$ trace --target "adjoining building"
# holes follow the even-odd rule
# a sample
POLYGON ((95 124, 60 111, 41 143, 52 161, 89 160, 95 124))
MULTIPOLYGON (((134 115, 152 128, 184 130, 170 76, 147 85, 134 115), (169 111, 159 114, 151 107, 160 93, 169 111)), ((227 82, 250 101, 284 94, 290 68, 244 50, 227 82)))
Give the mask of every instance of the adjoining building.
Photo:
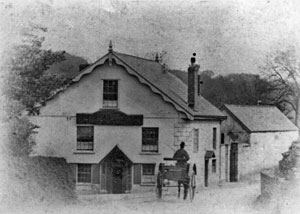
POLYGON ((298 129, 279 109, 274 106, 251 106, 229 105, 224 105, 222 109, 223 113, 227 116, 226 120, 221 123, 221 163, 221 176, 223 180, 234 182, 245 176, 249 176, 258 172, 265 168, 277 166, 283 152, 287 151, 292 141, 298 139, 298 129))
POLYGON ((197 188, 208 186, 218 183, 220 176, 220 161, 219 157, 220 137, 220 124, 226 117, 219 110, 200 95, 198 70, 200 66, 193 63, 188 68, 189 81, 187 85, 167 70, 155 60, 149 60, 121 53, 115 52, 110 44, 108 53, 81 71, 66 88, 59 91, 52 97, 47 100, 46 105, 41 107, 38 115, 30 116, 31 120, 40 127, 36 136, 37 145, 35 149, 35 155, 64 157, 72 167, 77 190, 92 193, 125 193, 135 191, 155 184, 155 176, 158 170, 158 164, 162 162, 164 157, 171 157, 183 140, 191 157, 190 162, 197 164, 197 188))

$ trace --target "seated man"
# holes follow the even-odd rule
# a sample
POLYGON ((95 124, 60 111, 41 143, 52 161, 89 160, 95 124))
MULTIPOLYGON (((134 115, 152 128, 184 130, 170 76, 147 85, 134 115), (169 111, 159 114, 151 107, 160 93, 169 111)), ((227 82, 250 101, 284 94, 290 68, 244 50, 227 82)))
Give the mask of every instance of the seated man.
POLYGON ((184 148, 185 147, 185 143, 183 142, 181 142, 180 147, 181 148, 177 150, 174 154, 173 158, 178 159, 177 161, 177 165, 185 165, 186 163, 190 158, 187 152, 184 148))
MULTIPOLYGON (((187 165, 187 162, 190 158, 187 152, 184 148, 185 147, 185 143, 183 142, 181 142, 180 147, 175 153, 173 157, 175 159, 177 159, 177 166, 183 166, 187 165)), ((178 197, 180 197, 180 189, 182 183, 184 187, 184 199, 186 199, 188 190, 189 182, 189 180, 181 180, 183 181, 178 181, 178 197)))

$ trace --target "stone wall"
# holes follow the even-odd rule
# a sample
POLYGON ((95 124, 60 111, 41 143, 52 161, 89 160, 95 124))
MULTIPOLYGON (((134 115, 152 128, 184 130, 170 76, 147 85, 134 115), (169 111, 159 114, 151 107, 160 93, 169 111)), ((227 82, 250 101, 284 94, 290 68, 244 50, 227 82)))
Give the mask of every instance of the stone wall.
POLYGON ((268 169, 261 172, 261 194, 256 202, 258 206, 258 204, 262 205, 269 210, 273 210, 274 213, 298 213, 300 209, 299 200, 300 202, 300 189, 299 180, 286 180, 283 178, 277 176, 276 170, 272 169, 268 169))
POLYGON ((205 155, 206 151, 213 151, 215 155, 216 165, 216 170, 217 171, 213 172, 212 167, 212 162, 213 158, 209 158, 208 171, 208 186, 212 186, 217 185, 220 179, 220 155, 219 151, 220 147, 220 123, 217 121, 192 121, 188 122, 184 121, 180 121, 174 124, 174 145, 177 150, 181 142, 184 141, 186 145, 185 149, 189 153, 190 157, 190 163, 195 163, 197 167, 197 174, 196 176, 197 188, 201 188, 204 187, 205 167, 205 155), (199 129, 198 144, 198 149, 195 149, 194 138, 194 129, 199 129), (214 127, 216 130, 216 149, 213 148, 213 131, 214 127))
POLYGON ((267 198, 271 198, 278 197, 281 193, 281 187, 284 182, 284 179, 277 177, 275 174, 276 169, 266 169, 261 172, 261 196, 267 198))

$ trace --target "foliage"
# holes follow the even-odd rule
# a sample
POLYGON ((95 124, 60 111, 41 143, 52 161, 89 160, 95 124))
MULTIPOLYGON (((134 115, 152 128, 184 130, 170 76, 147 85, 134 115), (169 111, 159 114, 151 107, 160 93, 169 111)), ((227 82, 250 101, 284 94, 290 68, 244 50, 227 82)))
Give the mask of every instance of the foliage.
MULTIPOLYGON (((281 111, 287 111, 287 106, 278 102, 275 96, 276 92, 270 85, 269 81, 265 78, 263 78, 259 75, 241 73, 243 74, 234 74, 222 75, 214 76, 213 72, 209 70, 201 72, 201 95, 211 102, 211 103, 220 108, 223 104, 248 105, 255 105, 259 104, 264 105, 274 105, 278 107, 281 111)), ((175 75, 187 84, 187 72, 182 71, 178 70, 172 70, 168 71, 175 75)))
POLYGON ((14 100, 19 101, 31 114, 37 113, 36 105, 41 104, 57 89, 61 87, 67 83, 69 79, 59 78, 54 75, 45 74, 46 71, 54 64, 64 60, 64 52, 54 52, 51 50, 44 50, 42 47, 42 43, 44 42, 45 38, 34 34, 44 33, 48 30, 39 26, 32 26, 31 33, 25 32, 23 33, 25 38, 22 45, 15 47, 15 53, 14 55, 8 64, 8 72, 5 78, 3 91, 9 101, 14 100))
POLYGON ((3 153, 2 158, 7 160, 3 163, 3 172, 4 180, 1 202, 12 208, 24 202, 40 204, 42 202, 52 204, 55 202, 65 202, 75 200, 74 183, 72 180, 72 173, 68 165, 65 160, 56 158, 49 158, 29 157, 35 143, 32 137, 38 127, 29 121, 28 117, 23 117, 24 113, 38 113, 36 106, 41 104, 58 89, 69 81, 64 78, 59 78, 47 72, 52 65, 64 61, 64 52, 54 52, 50 50, 43 50, 42 45, 44 38, 36 35, 47 31, 45 28, 38 26, 33 26, 29 33, 24 33, 25 39, 22 45, 16 46, 14 54, 10 61, 2 68, 5 73, 3 80, 2 91, 4 96, 0 96, 1 107, 3 111, 1 115, 1 130, 6 133, 0 137, 3 143, 0 146, 3 153))
POLYGON ((300 93, 300 63, 298 58, 297 60, 297 55, 296 51, 292 48, 284 51, 277 51, 268 55, 264 65, 260 67, 261 70, 264 76, 268 81, 269 85, 268 87, 272 95, 268 101, 274 103, 282 109, 285 109, 287 113, 291 111, 295 111, 295 124, 298 125, 298 121, 300 109, 299 103, 300 93))
POLYGON ((1 119, 5 122, 7 129, 8 142, 7 146, 8 152, 15 156, 28 156, 32 149, 34 143, 30 136, 37 127, 21 115, 25 110, 31 114, 37 114, 38 110, 37 106, 43 104, 48 97, 58 89, 66 84, 68 80, 64 78, 60 78, 46 73, 50 66, 64 60, 64 52, 54 52, 51 50, 45 50, 41 47, 45 39, 38 35, 47 31, 47 29, 40 26, 33 26, 30 30, 23 33, 25 38, 22 44, 15 47, 15 52, 12 58, 6 65, 6 73, 4 77, 4 82, 2 91, 5 96, 5 102, 2 103, 6 114, 2 115, 1 119))
POLYGON ((300 160, 300 141, 294 141, 290 147, 288 151, 282 154, 283 158, 279 162, 279 169, 282 175, 287 179, 292 179, 297 177, 298 175, 299 177, 300 170, 299 166, 300 160))
POLYGON ((11 153, 11 155, 16 156, 29 156, 30 153, 35 143, 31 138, 31 134, 34 133, 34 129, 38 127, 31 123, 28 119, 24 118, 21 118, 15 117, 10 120, 8 130, 8 140, 9 142, 7 151, 11 153))
POLYGON ((249 105, 257 105, 258 103, 265 104, 271 104, 266 102, 268 96, 269 96, 267 88, 267 82, 258 75, 248 74, 231 74, 224 76, 220 75, 215 77, 212 76, 210 72, 202 73, 201 78, 203 83, 201 87, 201 95, 207 99, 216 106, 220 107, 224 104, 249 105))

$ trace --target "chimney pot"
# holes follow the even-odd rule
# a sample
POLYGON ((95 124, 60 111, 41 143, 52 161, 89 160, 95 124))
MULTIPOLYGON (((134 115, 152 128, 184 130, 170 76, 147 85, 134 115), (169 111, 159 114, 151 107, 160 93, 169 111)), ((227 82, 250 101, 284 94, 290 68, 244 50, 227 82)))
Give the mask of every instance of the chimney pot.
POLYGON ((157 52, 156 53, 155 58, 155 62, 159 63, 159 56, 157 52))
POLYGON ((195 59, 196 53, 193 53, 193 57, 191 57, 191 65, 194 65, 196 62, 196 57, 195 59))

